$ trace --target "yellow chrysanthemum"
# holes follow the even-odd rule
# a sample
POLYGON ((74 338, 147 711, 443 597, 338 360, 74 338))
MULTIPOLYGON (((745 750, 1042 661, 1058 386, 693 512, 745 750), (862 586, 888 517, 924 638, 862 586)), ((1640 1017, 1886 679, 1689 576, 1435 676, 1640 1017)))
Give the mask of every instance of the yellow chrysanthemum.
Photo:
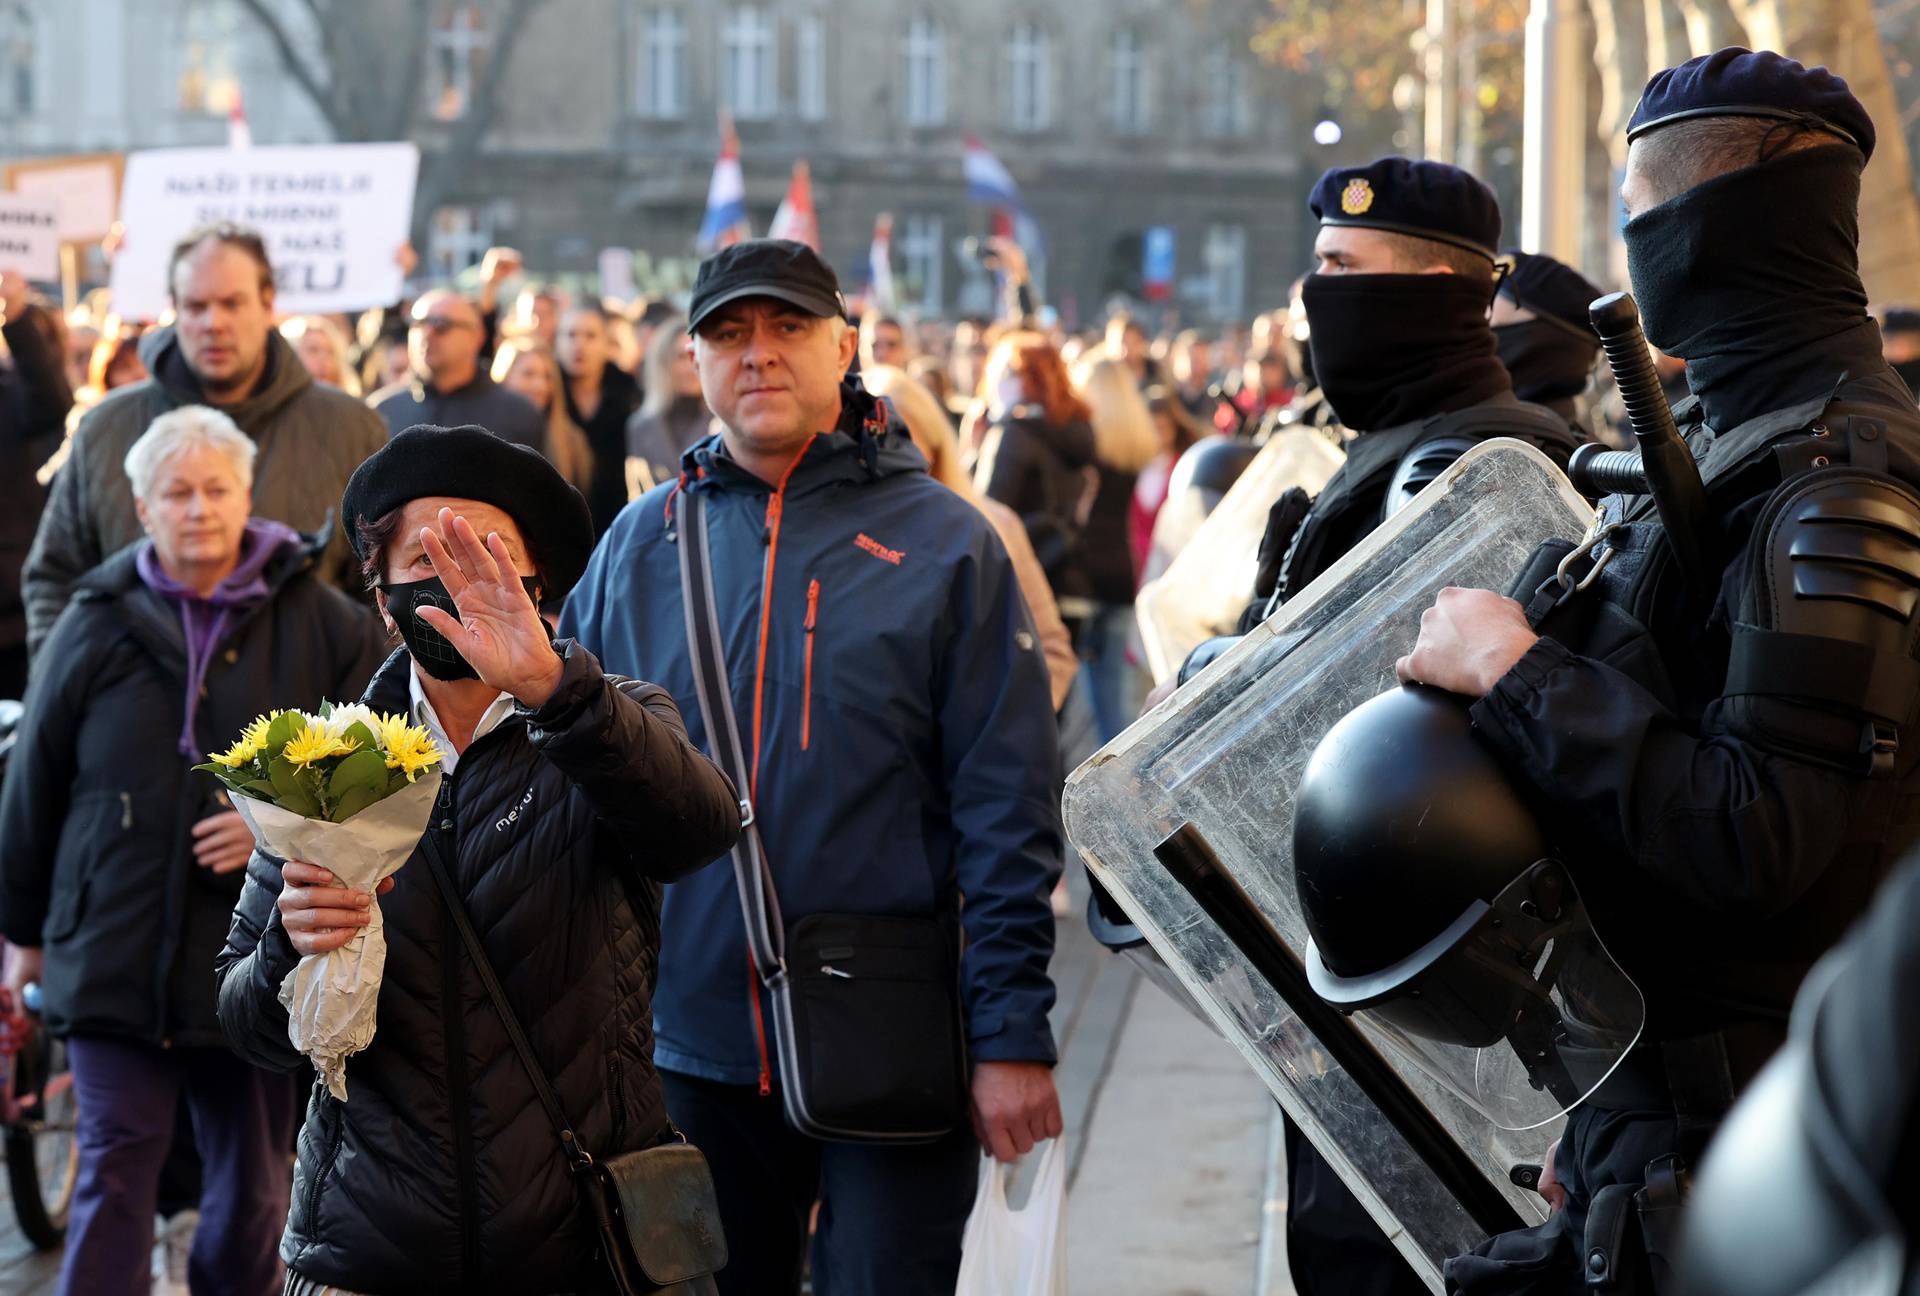
POLYGON ((350 754, 357 748, 358 743, 330 734, 323 723, 305 724, 284 748, 282 754, 290 763, 304 767, 328 758, 350 754))
POLYGON ((379 718, 378 732, 388 768, 404 770, 411 784, 422 773, 440 762, 443 755, 424 727, 408 725, 402 715, 387 715, 379 718))
MULTIPOLYGON (((210 754, 210 760, 230 769, 250 762, 263 752, 266 746, 268 728, 273 716, 261 716, 246 726, 237 741, 226 751, 210 754)), ((274 712, 273 717, 280 713, 274 712)))

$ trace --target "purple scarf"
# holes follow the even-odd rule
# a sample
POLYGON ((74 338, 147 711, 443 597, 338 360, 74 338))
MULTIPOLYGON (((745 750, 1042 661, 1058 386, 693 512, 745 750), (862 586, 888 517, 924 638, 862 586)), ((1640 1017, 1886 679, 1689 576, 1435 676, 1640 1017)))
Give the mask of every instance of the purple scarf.
POLYGON ((201 754, 194 737, 197 710, 209 665, 226 632, 233 613, 249 610, 265 602, 271 592, 264 575, 265 566, 288 544, 300 542, 299 533, 282 523, 258 518, 249 520, 241 540, 239 561, 234 569, 207 598, 170 577, 163 568, 152 540, 144 543, 136 554, 136 567, 141 580, 158 595, 179 605, 185 638, 187 669, 185 716, 178 744, 180 754, 194 758, 201 754))

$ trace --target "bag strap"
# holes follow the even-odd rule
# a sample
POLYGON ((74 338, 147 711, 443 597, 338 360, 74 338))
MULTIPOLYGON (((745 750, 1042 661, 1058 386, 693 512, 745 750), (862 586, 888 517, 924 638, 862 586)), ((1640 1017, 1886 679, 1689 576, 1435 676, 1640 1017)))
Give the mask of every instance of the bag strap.
POLYGON ((704 492, 694 491, 686 495, 678 544, 688 644, 692 653, 697 696, 710 750, 718 763, 732 778, 741 797, 742 833, 731 854, 753 966, 762 981, 770 986, 785 976, 784 923, 752 800, 753 779, 739 734, 722 645, 706 528, 704 492))
POLYGON ((519 1022, 510 1005, 441 857, 438 841, 431 830, 422 839, 423 853, 434 881, 515 1050, 556 1133, 571 1170, 577 1173, 592 1169, 593 1158, 581 1146, 550 1083, 535 1056, 519 1022))

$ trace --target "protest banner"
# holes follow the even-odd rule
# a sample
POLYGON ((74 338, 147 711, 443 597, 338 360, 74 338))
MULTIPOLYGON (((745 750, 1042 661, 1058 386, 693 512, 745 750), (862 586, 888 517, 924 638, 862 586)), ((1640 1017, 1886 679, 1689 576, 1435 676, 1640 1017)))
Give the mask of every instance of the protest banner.
POLYGON ((60 240, 65 243, 87 243, 107 237, 119 209, 119 190, 125 160, 122 154, 108 153, 27 159, 6 165, 3 185, 12 194, 51 204, 58 210, 60 240))
POLYGON ((0 270, 17 271, 32 281, 51 282, 60 277, 60 244, 58 207, 53 203, 0 193, 0 270))
POLYGON ((197 226, 222 220, 255 229, 265 238, 275 272, 278 309, 287 313, 348 311, 390 304, 402 296, 404 276, 396 255, 408 239, 419 156, 414 144, 379 144, 154 150, 130 155, 121 197, 125 240, 113 264, 112 289, 116 309, 129 317, 153 317, 168 304, 167 264, 175 241, 197 226))

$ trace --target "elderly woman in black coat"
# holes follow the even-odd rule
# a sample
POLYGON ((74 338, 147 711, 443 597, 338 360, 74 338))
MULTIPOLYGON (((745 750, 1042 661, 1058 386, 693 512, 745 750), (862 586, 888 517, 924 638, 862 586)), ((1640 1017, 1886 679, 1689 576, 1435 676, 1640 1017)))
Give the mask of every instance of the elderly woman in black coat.
MULTIPOLYGON (((582 1147, 601 1162, 672 1137, 652 1059, 651 997, 659 948, 659 886, 716 859, 737 839, 742 815, 730 781, 688 742, 676 705, 660 687, 612 677, 577 643, 552 640, 535 606, 572 588, 593 547, 585 501, 542 457, 475 428, 410 428, 369 459, 349 484, 342 508, 382 612, 407 645, 380 670, 363 701, 426 727, 445 752, 443 782, 423 844, 380 892, 388 948, 372 1045, 347 1061, 348 1103, 315 1086, 300 1144, 293 1206, 282 1244, 292 1292, 588 1292, 606 1289, 607 1272, 583 1223, 568 1163, 434 878, 440 862, 582 1147)), ((372 896, 344 888, 322 866, 255 854, 220 969, 220 1017, 234 1047, 264 1066, 297 1067, 278 987, 302 956, 341 947, 366 920, 372 896)))
POLYGON ((271 1224, 287 1207, 295 1102, 289 1078, 255 1069, 227 1052, 215 1013, 214 967, 242 881, 252 836, 211 777, 191 770, 261 712, 357 695, 383 655, 384 636, 364 606, 316 578, 325 541, 249 515, 254 444, 222 412, 187 406, 160 416, 130 449, 125 464, 147 539, 111 557, 83 579, 40 653, 0 806, 0 930, 11 944, 4 997, 11 1008, 25 983, 40 982, 47 1026, 67 1039, 79 1117, 80 1162, 60 1290, 99 1296, 147 1291, 158 1182, 184 1091, 206 1173, 189 1273, 195 1292, 263 1293, 279 1281, 271 1224))

